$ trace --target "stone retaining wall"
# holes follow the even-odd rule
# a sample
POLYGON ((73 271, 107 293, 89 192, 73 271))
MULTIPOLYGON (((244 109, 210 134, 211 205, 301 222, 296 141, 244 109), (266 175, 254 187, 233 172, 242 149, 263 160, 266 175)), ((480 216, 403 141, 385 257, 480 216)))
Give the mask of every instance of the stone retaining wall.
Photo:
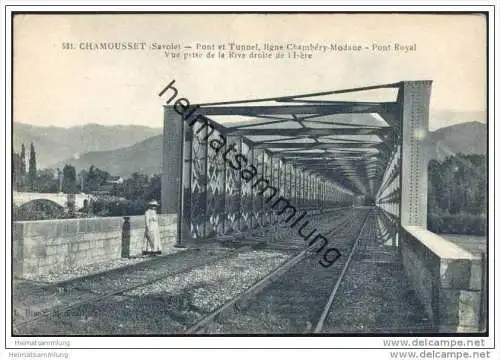
POLYGON ((400 248, 405 272, 417 296, 425 308, 427 314, 438 332, 480 332, 481 316, 481 298, 483 275, 483 267, 482 260, 447 240, 423 228, 414 226, 408 226, 403 229, 400 244, 400 248))
MULTIPOLYGON (((13 253, 13 275, 17 277, 34 277, 54 271, 60 271, 76 265, 83 265, 116 259, 125 256, 134 256, 140 254, 144 238, 145 225, 143 216, 133 216, 126 220, 122 217, 109 217, 35 221, 22 221, 13 223, 12 249, 13 253)), ((176 242, 177 226, 177 215, 159 215, 160 230, 163 248, 174 246, 176 242)))

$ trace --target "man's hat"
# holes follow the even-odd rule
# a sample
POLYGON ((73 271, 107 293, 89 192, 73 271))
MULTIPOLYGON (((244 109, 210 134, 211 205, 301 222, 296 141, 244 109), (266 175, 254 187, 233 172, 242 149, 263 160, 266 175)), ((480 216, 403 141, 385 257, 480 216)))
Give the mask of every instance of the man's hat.
POLYGON ((159 203, 155 200, 153 200, 149 202, 149 206, 159 206, 159 203))

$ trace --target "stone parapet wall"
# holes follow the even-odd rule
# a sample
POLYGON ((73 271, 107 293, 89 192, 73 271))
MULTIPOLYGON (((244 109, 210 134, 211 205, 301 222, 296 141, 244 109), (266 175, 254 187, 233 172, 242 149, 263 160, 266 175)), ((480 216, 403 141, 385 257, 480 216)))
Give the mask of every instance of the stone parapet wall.
POLYGON ((481 303, 485 292, 483 284, 484 266, 482 259, 461 248, 436 234, 418 226, 407 226, 402 231, 400 247, 405 272, 417 296, 425 308, 427 314, 438 332, 479 332, 485 330, 481 328, 481 303))
MULTIPOLYGON (((67 268, 116 259, 125 256, 135 256, 140 254, 144 238, 145 227, 144 216, 134 216, 127 219, 128 225, 124 217, 105 217, 53 220, 13 222, 12 248, 13 254, 13 274, 17 277, 34 277, 56 271, 62 271, 67 268)), ((176 244, 177 224, 177 215, 167 214, 169 215, 159 215, 159 220, 162 243, 162 248, 171 247, 176 244)))

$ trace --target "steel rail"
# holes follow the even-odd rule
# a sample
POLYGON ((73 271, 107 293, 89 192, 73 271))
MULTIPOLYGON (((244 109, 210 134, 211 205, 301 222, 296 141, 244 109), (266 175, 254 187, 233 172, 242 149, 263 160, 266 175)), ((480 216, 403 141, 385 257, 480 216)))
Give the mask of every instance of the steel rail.
MULTIPOLYGON (((225 314, 230 312, 234 309, 239 310, 241 304, 243 304, 248 301, 277 279, 284 275, 296 265, 306 258, 307 256, 313 254, 309 251, 315 247, 311 245, 289 260, 282 264, 259 280, 246 290, 231 299, 204 317, 186 330, 185 334, 200 334, 206 326, 225 314)), ((361 229, 363 228, 370 213, 369 211, 363 220, 361 229)), ((345 214, 346 219, 341 220, 349 220, 350 218, 348 213, 345 214)), ((330 234, 335 230, 332 228, 326 235, 330 234)))
POLYGON ((366 216, 361 227, 357 237, 354 243, 348 258, 336 283, 324 308, 322 313, 312 333, 319 333, 321 332, 326 318, 329 312, 338 290, 342 281, 351 262, 352 258, 361 238, 364 229, 372 212, 371 209, 366 216))
MULTIPOLYGON (((57 314, 66 312, 84 305, 95 303, 120 294, 163 280, 169 277, 185 273, 197 268, 215 263, 222 260, 230 258, 238 254, 237 249, 230 252, 207 261, 198 262, 186 268, 164 274, 136 284, 116 289, 108 292, 104 294, 79 300, 66 305, 40 311, 40 314, 29 319, 13 323, 17 328, 40 320, 54 316, 57 314)), ((110 273, 115 273, 129 270, 135 265, 131 265, 118 269, 112 269, 102 273, 95 273, 51 284, 56 288, 70 286, 75 282, 87 279, 92 279, 110 273)), ((148 264, 155 263, 161 263, 166 257, 158 257, 147 262, 148 264)), ((146 262, 142 262, 134 266, 144 267, 146 262)), ((86 289, 72 288, 76 290, 88 290, 86 289)), ((92 289, 87 292, 92 294, 92 289)), ((241 244, 247 246, 250 244, 241 244)), ((335 210, 342 210, 343 208, 335 210)))
POLYGON ((256 295, 273 281, 277 279, 283 275, 306 257, 308 254, 309 247, 302 251, 291 259, 282 264, 252 285, 251 287, 236 296, 203 318, 195 324, 187 329, 185 333, 187 334, 200 333, 205 326, 213 321, 218 317, 226 312, 230 311, 233 307, 237 307, 247 299, 256 295))
MULTIPOLYGON (((51 316, 71 310, 87 304, 97 303, 98 302, 117 295, 163 280, 169 277, 185 273, 200 267, 215 263, 222 260, 230 258, 238 254, 236 250, 228 252, 229 253, 201 263, 197 263, 192 266, 155 277, 146 281, 136 284, 120 288, 95 297, 91 297, 62 306, 43 311, 38 315, 27 320, 13 323, 16 326, 21 326, 35 322, 45 318, 50 318, 51 316)), ((93 273, 90 277, 94 277, 93 273)))

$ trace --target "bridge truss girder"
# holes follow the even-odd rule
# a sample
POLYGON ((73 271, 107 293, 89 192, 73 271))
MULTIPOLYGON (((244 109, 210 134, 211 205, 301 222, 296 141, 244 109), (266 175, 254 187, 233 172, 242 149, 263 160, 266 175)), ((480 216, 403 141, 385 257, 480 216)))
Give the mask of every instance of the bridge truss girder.
POLYGON ((245 181, 218 153, 212 146, 220 137, 227 139, 224 149, 233 143, 235 153, 243 155, 257 170, 260 178, 266 179, 270 186, 277 188, 278 196, 282 196, 301 209, 315 211, 352 203, 355 196, 362 195, 373 199, 393 216, 401 217, 401 224, 422 224, 426 214, 426 168, 423 144, 427 130, 430 81, 406 81, 396 83, 302 95, 219 103, 201 104, 192 107, 201 121, 191 126, 174 106, 165 106, 162 190, 162 212, 179 214, 179 238, 200 238, 250 232, 265 228, 279 220, 259 188, 245 181), (397 100, 381 102, 316 100, 322 96, 357 92, 376 89, 396 89, 397 100), (252 118, 250 122, 217 122, 212 117, 235 117, 252 118), (253 105, 260 102, 274 102, 274 105, 253 105))

